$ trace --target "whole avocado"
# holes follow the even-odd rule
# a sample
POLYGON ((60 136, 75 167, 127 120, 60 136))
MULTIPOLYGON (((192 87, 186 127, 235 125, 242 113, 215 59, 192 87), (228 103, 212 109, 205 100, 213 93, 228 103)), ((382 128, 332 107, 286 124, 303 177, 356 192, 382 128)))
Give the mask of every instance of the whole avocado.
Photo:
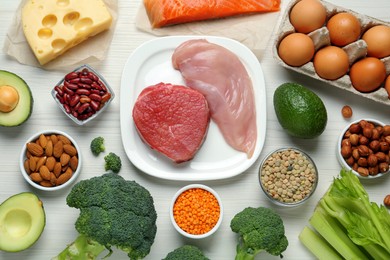
POLYGON ((276 115, 281 126, 291 135, 295 137, 307 139, 314 138, 322 134, 326 127, 327 121, 327 110, 322 100, 314 92, 299 84, 295 83, 284 83, 275 90, 273 98, 273 102, 276 115))

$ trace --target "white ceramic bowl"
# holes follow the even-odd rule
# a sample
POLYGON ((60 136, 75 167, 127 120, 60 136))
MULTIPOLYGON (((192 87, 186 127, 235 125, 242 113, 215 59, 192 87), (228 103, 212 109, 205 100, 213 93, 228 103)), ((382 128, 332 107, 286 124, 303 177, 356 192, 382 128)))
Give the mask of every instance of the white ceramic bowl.
POLYGON ((364 176, 360 175, 357 171, 353 170, 351 166, 347 163, 341 154, 341 145, 345 134, 350 127, 350 126, 359 122, 363 120, 370 122, 375 124, 374 125, 384 126, 385 124, 382 122, 378 120, 369 118, 370 119, 362 119, 356 120, 348 124, 342 131, 338 139, 337 146, 337 158, 339 162, 342 167, 348 170, 352 170, 353 173, 357 176, 362 179, 372 179, 376 178, 381 177, 389 173, 389 171, 388 171, 384 173, 379 173, 375 175, 364 176))
MULTIPOLYGON (((90 116, 88 118, 81 120, 76 117, 71 113, 68 113, 59 99, 57 95, 58 93, 55 87, 52 89, 51 94, 53 98, 57 103, 60 108, 64 113, 66 115, 73 121, 77 124, 79 125, 83 125, 87 123, 97 117, 106 109, 113 99, 114 99, 115 95, 113 90, 108 83, 103 77, 102 75, 98 73, 95 69, 90 66, 86 64, 87 65, 82 65, 77 68, 71 72, 80 72, 84 69, 86 69, 91 72, 95 74, 98 78, 105 86, 107 90, 107 92, 111 94, 110 98, 106 101, 100 109, 90 116)), ((65 79, 65 77, 58 82, 56 86, 60 86, 64 85, 65 79)))
POLYGON ((172 200, 170 207, 170 218, 173 225, 178 232, 182 235, 189 238, 196 239, 200 239, 205 238, 210 236, 216 232, 220 226, 223 218, 223 207, 221 199, 219 195, 211 188, 205 185, 199 184, 192 184, 184 187, 177 191, 172 200), (211 193, 217 200, 219 205, 220 211, 219 217, 217 222, 212 229, 207 232, 203 234, 191 234, 185 231, 181 228, 179 226, 176 222, 174 217, 173 210, 176 201, 181 194, 190 189, 202 189, 207 191, 211 193))
MULTIPOLYGON (((279 206, 292 207, 302 205, 312 196, 316 189, 318 182, 318 170, 312 158, 305 152, 297 148, 288 147, 278 149, 268 154, 262 161, 259 168, 259 182, 262 189, 265 194, 270 201, 279 206), (283 183, 282 172, 282 168, 280 168, 279 163, 286 163, 281 159, 277 159, 278 163, 274 166, 270 159, 287 151, 292 151, 296 154, 306 157, 306 162, 311 165, 304 169, 309 169, 307 175, 304 180, 300 180, 308 183, 305 185, 311 189, 303 197, 301 194, 300 188, 305 186, 295 183, 290 183, 290 177, 292 176, 301 178, 301 172, 295 176, 293 171, 294 167, 300 164, 298 160, 291 160, 290 164, 283 169, 283 173, 285 171, 292 175, 285 179, 288 180, 288 184, 283 183), (287 188, 279 185, 291 185, 291 187, 296 186, 289 191, 287 188), (266 177, 270 180, 262 179, 267 170, 270 174, 266 177), (280 171, 276 170, 273 173, 272 169, 268 169, 267 167, 274 168, 275 167, 279 167, 280 171), (274 197, 269 193, 272 189, 276 190, 274 197), (286 200, 291 198, 291 202, 286 200), (285 196, 290 197, 286 199, 285 196), (272 187, 269 185, 275 185, 272 187), (292 193, 288 194, 288 192, 292 193)), ((300 171, 301 169, 296 169, 296 171, 300 171)))
POLYGON ((55 191, 67 188, 77 179, 80 174, 81 170, 82 162, 81 150, 77 143, 71 136, 64 132, 57 130, 45 130, 34 134, 25 141, 21 150, 20 157, 20 168, 22 175, 27 182, 32 186, 37 189, 45 191, 55 191), (27 150, 27 143, 37 140, 41 134, 48 135, 54 134, 58 135, 62 135, 66 137, 70 140, 77 151, 78 161, 78 165, 76 169, 73 173, 71 178, 63 184, 56 186, 49 187, 43 186, 38 183, 34 182, 26 171, 24 165, 24 163, 27 158, 26 154, 27 150))

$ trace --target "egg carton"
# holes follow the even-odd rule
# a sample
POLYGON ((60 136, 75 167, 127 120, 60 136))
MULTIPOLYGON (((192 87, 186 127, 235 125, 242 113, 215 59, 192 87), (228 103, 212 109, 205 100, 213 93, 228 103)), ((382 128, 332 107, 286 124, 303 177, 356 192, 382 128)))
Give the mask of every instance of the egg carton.
MULTIPOLYGON (((308 76, 329 84, 336 87, 386 105, 390 105, 389 95, 383 86, 375 91, 367 93, 359 92, 353 87, 348 73, 342 77, 336 80, 327 80, 322 78, 317 75, 312 61, 309 62, 299 67, 288 66, 278 55, 278 47, 281 40, 289 34, 296 32, 289 19, 289 15, 292 7, 301 0, 294 0, 289 3, 285 12, 282 17, 281 23, 276 33, 276 37, 273 50, 274 57, 278 62, 281 65, 286 68, 308 76)), ((325 1, 320 1, 325 7, 327 14, 326 22, 334 15, 341 12, 347 12, 355 16, 360 21, 362 34, 370 28, 376 25, 385 25, 390 26, 390 23, 371 17, 361 14, 349 9, 334 5, 325 1)), ((365 41, 359 38, 358 40, 341 48, 345 50, 348 56, 350 65, 367 55, 367 45, 365 41)), ((329 32, 326 26, 324 26, 312 32, 307 34, 314 41, 315 51, 316 51, 325 46, 331 45, 330 41, 329 32)), ((386 70, 386 75, 390 75, 390 56, 380 59, 385 64, 386 70)))

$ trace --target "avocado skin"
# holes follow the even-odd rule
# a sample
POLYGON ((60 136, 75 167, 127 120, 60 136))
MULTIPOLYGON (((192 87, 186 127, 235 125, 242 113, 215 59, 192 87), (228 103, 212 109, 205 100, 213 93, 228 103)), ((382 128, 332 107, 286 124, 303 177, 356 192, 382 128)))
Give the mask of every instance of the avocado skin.
MULTIPOLYGON (((24 102, 29 102, 25 109, 28 109, 27 113, 23 113, 23 114, 19 119, 15 120, 18 116, 15 111, 19 111, 16 108, 12 111, 8 113, 5 113, 0 112, 0 126, 7 127, 15 127, 21 125, 29 119, 32 113, 33 109, 34 101, 32 93, 30 88, 23 78, 12 72, 4 70, 0 70, 0 85, 10 85, 16 88, 20 94, 19 88, 24 88, 26 96, 21 100, 20 99, 19 103, 24 102), (8 77, 20 83, 16 85, 8 83, 8 77), (9 121, 2 118, 7 115, 10 118, 12 118, 12 121, 6 122, 9 121)), ((18 103, 17 107, 20 105, 18 103)))
POLYGON ((273 101, 275 112, 280 125, 292 136, 305 139, 309 139, 317 137, 322 134, 326 127, 327 123, 327 111, 325 106, 321 99, 315 93, 301 85, 296 83, 284 83, 275 90, 273 101))
MULTIPOLYGON (((39 239, 46 225, 46 216, 43 204, 42 202, 36 194, 31 192, 21 192, 10 197, 0 204, 0 251, 13 252, 19 252, 29 248, 39 239), (30 215, 31 219, 31 227, 25 236, 21 236, 19 241, 13 237, 10 237, 7 231, 7 216, 10 220, 9 214, 10 215, 14 209, 18 213, 13 213, 20 215, 19 212, 28 213, 25 215, 30 215)), ((16 221, 13 221, 14 226, 16 221)))

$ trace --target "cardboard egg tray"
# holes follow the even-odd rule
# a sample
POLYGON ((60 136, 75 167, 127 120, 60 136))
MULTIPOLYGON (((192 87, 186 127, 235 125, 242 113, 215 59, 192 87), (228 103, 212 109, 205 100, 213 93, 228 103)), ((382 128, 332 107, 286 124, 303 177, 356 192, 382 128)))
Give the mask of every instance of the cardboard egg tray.
MULTIPOLYGON (((276 60, 284 67, 292 70, 327 83, 334 86, 386 105, 390 105, 389 95, 383 86, 373 92, 367 93, 363 93, 358 91, 353 87, 348 73, 342 77, 336 80, 327 80, 320 77, 316 74, 312 61, 309 62, 299 67, 288 66, 278 55, 278 47, 281 40, 289 34, 294 33, 295 29, 290 22, 289 15, 291 9, 299 0, 292 0, 289 4, 282 18, 281 24, 277 30, 276 38, 273 49, 273 53, 276 60)), ((385 25, 390 26, 390 23, 364 15, 358 13, 348 9, 323 1, 321 1, 327 11, 327 17, 326 22, 334 15, 340 12, 347 12, 356 16, 361 24, 361 30, 362 34, 370 28, 376 25, 385 25)), ((348 55, 350 64, 351 65, 356 61, 366 56, 367 52, 367 45, 365 41, 361 39, 357 40, 357 41, 343 47, 348 55)), ((329 32, 325 24, 324 26, 308 34, 314 42, 315 47, 315 51, 330 44, 329 32)), ((386 65, 386 75, 390 75, 390 56, 380 59, 386 65)))

